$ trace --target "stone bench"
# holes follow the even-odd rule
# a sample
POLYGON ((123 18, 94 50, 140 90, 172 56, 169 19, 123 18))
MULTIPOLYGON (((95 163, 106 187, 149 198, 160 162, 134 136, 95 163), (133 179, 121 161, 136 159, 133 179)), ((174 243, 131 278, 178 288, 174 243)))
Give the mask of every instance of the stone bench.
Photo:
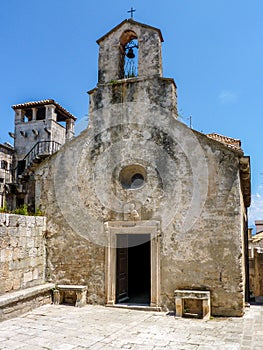
POLYGON ((174 294, 175 298, 176 316, 179 317, 189 316, 196 317, 201 316, 199 317, 208 320, 210 319, 211 312, 210 301, 210 292, 208 291, 186 290, 175 290, 174 294), (191 308, 191 301, 201 302, 201 312, 196 314, 196 310, 192 311, 191 308), (190 309, 186 311, 186 307, 187 301, 189 301, 190 309))
POLYGON ((56 285, 56 287, 53 291, 53 296, 54 304, 58 305, 59 304, 63 302, 65 294, 65 292, 75 292, 76 294, 76 299, 75 306, 77 307, 81 307, 85 305, 86 305, 87 286, 79 285, 56 285))
POLYGON ((0 321, 6 320, 11 318, 16 317, 33 309, 52 302, 52 295, 51 291, 55 286, 55 284, 49 283, 44 284, 28 288, 7 293, 0 295, 0 321))

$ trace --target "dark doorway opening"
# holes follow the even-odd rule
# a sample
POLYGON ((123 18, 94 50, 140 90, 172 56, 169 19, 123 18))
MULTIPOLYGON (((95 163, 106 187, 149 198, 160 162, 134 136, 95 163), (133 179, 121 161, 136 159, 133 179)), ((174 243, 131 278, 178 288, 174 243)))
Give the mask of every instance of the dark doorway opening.
POLYGON ((116 297, 117 303, 133 304, 140 305, 149 305, 151 296, 150 294, 151 286, 151 256, 150 252, 151 248, 150 239, 150 234, 134 234, 132 235, 117 235, 117 241, 118 245, 117 252, 117 280, 116 297))

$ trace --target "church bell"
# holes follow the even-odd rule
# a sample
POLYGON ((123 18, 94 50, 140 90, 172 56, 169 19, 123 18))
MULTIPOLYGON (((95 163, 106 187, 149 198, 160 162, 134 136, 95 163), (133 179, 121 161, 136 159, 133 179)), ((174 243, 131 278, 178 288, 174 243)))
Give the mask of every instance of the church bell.
POLYGON ((135 58, 135 55, 132 48, 129 48, 128 53, 125 55, 130 59, 131 59, 135 58))

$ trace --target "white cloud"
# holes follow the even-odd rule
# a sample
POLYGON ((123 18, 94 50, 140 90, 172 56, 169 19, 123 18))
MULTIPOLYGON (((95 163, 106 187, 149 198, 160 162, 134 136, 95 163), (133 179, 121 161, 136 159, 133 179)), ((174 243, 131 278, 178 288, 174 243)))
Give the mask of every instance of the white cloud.
POLYGON ((221 104, 224 104, 236 102, 238 97, 237 93, 234 92, 230 90, 223 90, 219 93, 218 98, 221 104))

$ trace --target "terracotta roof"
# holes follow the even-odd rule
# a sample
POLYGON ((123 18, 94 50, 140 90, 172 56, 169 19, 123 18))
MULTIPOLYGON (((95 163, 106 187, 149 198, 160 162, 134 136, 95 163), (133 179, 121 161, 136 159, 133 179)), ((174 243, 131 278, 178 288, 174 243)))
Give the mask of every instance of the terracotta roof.
POLYGON ((209 134, 206 134, 206 136, 210 138, 215 140, 224 144, 228 147, 237 150, 241 150, 241 142, 240 140, 228 137, 219 134, 213 133, 209 134))
POLYGON ((261 233, 258 233, 252 237, 252 242, 255 243, 261 241, 263 238, 263 232, 259 232, 261 233))
POLYGON ((3 148, 12 153, 14 151, 14 147, 10 144, 6 142, 2 144, 0 144, 0 148, 3 148))
POLYGON ((163 43, 163 37, 161 32, 160 29, 157 28, 152 26, 135 21, 132 19, 127 19, 123 21, 118 25, 116 26, 103 36, 97 40, 97 43, 100 44, 100 42, 104 40, 105 38, 118 29, 126 23, 129 23, 141 26, 142 27, 154 30, 158 32, 161 40, 163 43))
POLYGON ((30 108, 52 104, 56 106, 56 107, 60 112, 61 113, 70 118, 76 120, 77 118, 64 108, 54 100, 52 99, 48 99, 46 100, 34 101, 28 102, 21 104, 13 105, 12 107, 14 110, 22 108, 30 108))

